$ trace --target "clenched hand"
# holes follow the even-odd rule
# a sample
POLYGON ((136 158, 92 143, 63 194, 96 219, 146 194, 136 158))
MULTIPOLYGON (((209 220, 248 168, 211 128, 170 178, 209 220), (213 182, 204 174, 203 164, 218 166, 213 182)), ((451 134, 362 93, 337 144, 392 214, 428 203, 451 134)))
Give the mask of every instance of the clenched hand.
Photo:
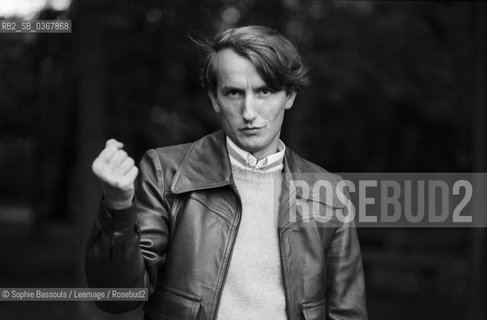
POLYGON ((131 205, 134 194, 134 182, 138 173, 138 168, 134 165, 134 161, 123 149, 123 144, 115 139, 111 139, 106 141, 106 146, 94 161, 92 165, 92 170, 100 181, 104 195, 106 204, 110 209, 124 209, 131 205))

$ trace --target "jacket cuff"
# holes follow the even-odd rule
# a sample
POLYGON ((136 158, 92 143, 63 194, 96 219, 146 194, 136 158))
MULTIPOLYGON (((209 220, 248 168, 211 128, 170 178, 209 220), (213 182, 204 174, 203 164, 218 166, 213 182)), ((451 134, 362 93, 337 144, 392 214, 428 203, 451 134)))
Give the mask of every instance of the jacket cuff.
POLYGON ((100 204, 100 210, 103 214, 102 220, 103 220, 105 226, 111 228, 115 230, 117 229, 121 229, 132 226, 136 223, 136 204, 135 197, 130 207, 122 209, 112 209, 108 208, 103 198, 100 204))

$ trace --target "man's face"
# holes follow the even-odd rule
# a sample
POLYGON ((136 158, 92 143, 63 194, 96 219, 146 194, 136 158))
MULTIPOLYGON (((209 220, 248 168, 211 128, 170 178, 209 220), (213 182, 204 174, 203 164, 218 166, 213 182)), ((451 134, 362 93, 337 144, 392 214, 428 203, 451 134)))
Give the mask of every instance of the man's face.
POLYGON ((222 127, 231 140, 241 148, 251 153, 258 158, 264 157, 276 151, 285 109, 289 109, 292 105, 295 97, 295 92, 287 94, 285 90, 277 91, 271 90, 258 73, 251 61, 237 54, 231 49, 225 49, 217 53, 215 64, 217 75, 217 81, 216 96, 209 93, 215 112, 219 114, 222 127))

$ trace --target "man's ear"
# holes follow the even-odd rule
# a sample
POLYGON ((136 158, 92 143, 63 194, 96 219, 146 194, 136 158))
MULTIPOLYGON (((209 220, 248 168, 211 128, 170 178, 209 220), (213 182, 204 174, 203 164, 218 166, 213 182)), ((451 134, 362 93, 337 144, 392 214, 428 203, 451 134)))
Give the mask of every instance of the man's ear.
POLYGON ((216 113, 220 113, 220 108, 218 104, 217 100, 215 96, 211 90, 208 90, 207 92, 212 104, 213 108, 216 113))
POLYGON ((293 91, 286 92, 286 96, 285 109, 290 109, 293 105, 297 92, 295 90, 291 90, 293 91))

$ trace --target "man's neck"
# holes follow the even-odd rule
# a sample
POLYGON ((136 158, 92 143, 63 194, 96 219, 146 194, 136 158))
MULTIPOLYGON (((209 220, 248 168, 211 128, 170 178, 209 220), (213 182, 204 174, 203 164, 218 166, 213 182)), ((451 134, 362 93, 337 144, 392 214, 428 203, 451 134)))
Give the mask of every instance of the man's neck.
POLYGON ((227 146, 230 159, 232 163, 238 166, 245 168, 252 168, 258 170, 278 170, 282 169, 284 155, 286 147, 283 142, 278 139, 277 144, 274 148, 266 148, 265 152, 255 153, 253 154, 241 148, 237 145, 227 136, 227 146), (260 159, 255 156, 255 154, 261 157, 260 159))
POLYGON ((277 152, 278 152, 278 136, 269 146, 262 150, 255 152, 250 152, 252 155, 253 156, 259 161, 277 152))

